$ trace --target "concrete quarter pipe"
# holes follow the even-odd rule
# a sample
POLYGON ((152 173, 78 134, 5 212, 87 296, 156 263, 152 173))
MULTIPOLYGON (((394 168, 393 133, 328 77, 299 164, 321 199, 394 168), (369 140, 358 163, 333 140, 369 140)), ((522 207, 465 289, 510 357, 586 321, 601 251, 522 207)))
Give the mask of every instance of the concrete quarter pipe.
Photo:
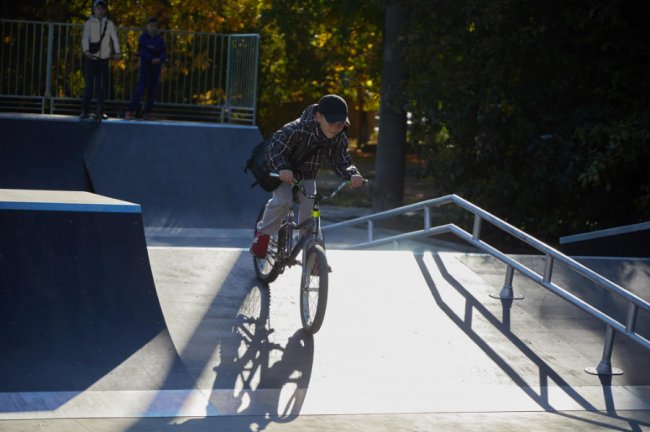
POLYGON ((192 388, 169 337, 156 293, 148 259, 140 206, 83 192, 0 190, 0 347, 0 392, 82 391, 93 386, 120 389, 192 388), (167 377, 164 382, 154 381, 154 377, 167 377))

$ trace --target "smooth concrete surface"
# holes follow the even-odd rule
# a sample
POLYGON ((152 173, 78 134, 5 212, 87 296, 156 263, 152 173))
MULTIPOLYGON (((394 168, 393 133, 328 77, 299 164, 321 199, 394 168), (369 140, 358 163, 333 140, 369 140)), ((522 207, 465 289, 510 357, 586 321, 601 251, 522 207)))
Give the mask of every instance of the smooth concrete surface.
POLYGON ((650 415, 643 411, 619 411, 611 415, 601 413, 580 411, 582 412, 545 412, 513 413, 509 412, 475 413, 365 414, 359 415, 307 416, 271 418, 266 416, 231 416, 196 418, 98 419, 50 419, 38 421, 0 421, 0 432, 31 432, 35 431, 56 432, 113 432, 117 431, 148 432, 154 431, 213 432, 287 431, 292 432, 392 432, 400 431, 453 432, 465 431, 472 432, 496 431, 503 432, 582 432, 605 431, 649 431, 650 415))
MULTIPOLYGON (((583 366, 595 366, 603 351, 606 326, 515 271, 513 286, 514 295, 522 295, 525 299, 514 303, 529 316, 544 323, 546 327, 572 340, 572 345, 593 361, 583 366)), ((650 299, 650 259, 620 258, 575 257, 577 261, 647 301, 650 299)), ((599 308, 613 318, 624 324, 627 318, 628 302, 580 276, 562 264, 556 263, 551 280, 571 294, 599 308)), ((645 385, 650 385, 650 350, 644 349, 623 335, 616 334, 611 366, 625 371, 622 379, 631 379, 631 375, 645 385)), ((503 285, 506 271, 505 266, 494 258, 483 254, 465 254, 458 257, 461 261, 480 274, 486 282, 497 288, 494 293, 503 285)), ((514 256, 512 257, 539 274, 543 274, 545 261, 543 256, 514 256)), ((650 314, 640 309, 638 313, 635 327, 636 331, 647 339, 650 339, 650 314)))
POLYGON ((203 124, 179 125, 172 122, 137 124, 126 122, 108 122, 98 127, 84 153, 84 159, 94 191, 101 194, 138 203, 142 206, 144 219, 146 227, 233 228, 246 228, 256 216, 260 205, 264 202, 266 195, 261 189, 249 187, 254 180, 252 175, 243 171, 251 150, 262 138, 258 128, 252 126, 216 125, 203 124))
POLYGON ((92 191, 92 186, 85 170, 84 155, 85 150, 97 127, 94 123, 81 123, 77 117, 6 113, 0 113, 0 188, 13 189, 35 189, 92 191))
POLYGON ((26 114, 0 114, 0 188, 85 191, 135 203, 141 206, 145 227, 174 229, 185 228, 222 229, 242 229, 254 224, 259 209, 268 197, 260 188, 250 188, 254 177, 243 170, 252 149, 262 138, 256 126, 163 121, 159 122, 134 122, 112 119, 101 123, 81 121, 75 116, 57 116, 26 114))
MULTIPOLYGON (((249 249, 256 212, 269 195, 248 187, 250 178, 241 172, 248 150, 259 138, 257 129, 162 122, 151 124, 111 120, 100 125, 65 116, 0 116, 0 126, 5 134, 0 150, 0 187, 15 189, 0 222, 0 277, 2 349, 0 356, 0 431, 342 431, 535 431, 650 430, 650 353, 622 336, 616 338, 612 363, 625 371, 621 376, 599 377, 586 374, 583 368, 597 365, 603 350, 604 326, 542 288, 515 275, 515 291, 525 297, 520 301, 501 301, 488 296, 501 290, 505 267, 491 258, 437 240, 392 244, 376 251, 340 251, 337 247, 368 235, 363 228, 346 229, 326 237, 331 268, 329 301, 323 329, 312 338, 300 330, 297 269, 290 269, 269 287, 255 279, 249 249), (131 201, 136 205, 101 199, 81 203, 64 193, 53 192, 44 200, 21 196, 20 188, 102 191, 108 196, 131 201), (124 215, 71 214, 85 205, 119 209, 124 215), (42 223, 42 206, 53 200, 63 204, 55 218, 42 223), (22 337, 13 331, 17 323, 23 325, 22 337)), ((582 262, 646 299, 650 298, 648 261, 605 259, 582 262)), ((556 266, 553 278, 618 319, 625 318, 626 304, 556 266)), ((325 221, 354 217, 334 208, 323 208, 325 221)), ((648 338, 649 316, 640 312, 636 329, 648 338)), ((543 271, 543 257, 519 257, 531 267, 543 271)))
POLYGON ((83 191, 38 190, 26 189, 0 189, 0 210, 32 210, 55 211, 69 211, 141 213, 141 209, 139 205, 83 191))
POLYGON ((488 296, 500 287, 499 266, 472 254, 393 251, 327 251, 332 268, 328 308, 322 330, 312 338, 300 331, 296 268, 288 270, 268 289, 254 278, 249 252, 237 248, 149 247, 149 255, 160 302, 174 346, 194 385, 193 389, 144 393, 104 390, 77 395, 76 404, 30 414, 32 419, 19 420, 18 412, 2 412, 0 430, 86 431, 205 430, 251 431, 260 430, 407 430, 412 431, 507 430, 650 430, 650 385, 647 373, 647 353, 629 346, 631 357, 621 365, 618 339, 613 361, 625 369, 625 375, 604 379, 586 374, 582 369, 599 361, 602 350, 601 338, 555 295, 542 303, 555 314, 538 315, 526 299, 507 305, 488 296))
POLYGON ((0 411, 9 415, 35 411, 55 411, 72 403, 78 395, 91 390, 98 391, 184 389, 191 387, 166 329, 151 270, 140 209, 137 205, 83 192, 64 191, 8 190, 0 189, 0 411), (163 383, 159 379, 161 374, 167 377, 163 383))

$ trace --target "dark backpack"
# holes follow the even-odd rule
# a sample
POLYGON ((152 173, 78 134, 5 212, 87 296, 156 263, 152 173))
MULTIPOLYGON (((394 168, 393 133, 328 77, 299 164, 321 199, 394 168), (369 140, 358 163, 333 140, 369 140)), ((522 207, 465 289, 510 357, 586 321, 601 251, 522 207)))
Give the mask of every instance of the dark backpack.
POLYGON ((266 159, 271 141, 270 139, 266 139, 253 147, 250 158, 247 160, 244 172, 250 171, 257 180, 251 184, 251 187, 258 185, 267 192, 271 192, 277 188, 282 182, 277 178, 268 176, 271 172, 266 163, 266 159))

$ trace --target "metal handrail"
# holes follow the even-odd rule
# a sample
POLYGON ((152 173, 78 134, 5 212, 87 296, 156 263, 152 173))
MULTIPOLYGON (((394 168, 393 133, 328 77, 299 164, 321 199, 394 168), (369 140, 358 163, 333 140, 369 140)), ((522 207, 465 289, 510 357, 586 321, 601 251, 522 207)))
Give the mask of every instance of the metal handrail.
POLYGON ((514 269, 604 323, 607 327, 603 357, 596 368, 585 368, 587 372, 603 375, 623 373, 619 370, 611 368, 611 357, 615 330, 625 335, 645 348, 650 349, 650 341, 636 332, 635 327, 639 308, 650 313, 650 303, 546 244, 457 195, 453 194, 329 225, 321 227, 323 232, 332 231, 341 228, 367 224, 368 237, 367 241, 343 247, 345 249, 361 249, 389 243, 428 237, 445 233, 451 233, 472 245, 486 252, 507 265, 506 280, 502 289, 497 298, 504 299, 517 299, 522 297, 515 297, 512 288, 514 269), (595 283, 625 299, 628 303, 626 322, 622 323, 604 312, 572 294, 552 281, 554 264, 557 260, 572 270, 595 283), (540 274, 481 240, 481 226, 483 221, 487 222, 527 244, 545 255, 545 264, 544 275, 540 274), (423 211, 424 220, 423 229, 376 239, 374 221, 415 212, 423 211), (454 224, 448 224, 431 227, 431 208, 448 204, 454 204, 474 215, 472 234, 454 224))

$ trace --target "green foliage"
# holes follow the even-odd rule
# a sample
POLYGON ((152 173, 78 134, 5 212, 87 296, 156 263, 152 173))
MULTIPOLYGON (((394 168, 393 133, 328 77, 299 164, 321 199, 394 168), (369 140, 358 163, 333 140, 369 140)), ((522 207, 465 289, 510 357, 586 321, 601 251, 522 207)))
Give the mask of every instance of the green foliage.
POLYGON ((381 56, 381 12, 374 0, 322 0, 306 2, 297 2, 289 0, 269 0, 261 9, 260 30, 262 37, 262 73, 260 77, 260 104, 259 108, 260 126, 264 133, 270 133, 286 122, 294 119, 306 105, 317 101, 323 94, 334 92, 341 94, 359 111, 375 111, 379 105, 379 75, 381 56), (284 106, 292 107, 290 113, 278 108, 284 106))
MULTIPOLYGON (((535 235, 551 239, 567 234, 650 219, 650 70, 645 64, 650 56, 650 40, 647 36, 648 9, 642 0, 545 0, 411 0, 412 19, 401 40, 405 48, 408 85, 403 94, 413 118, 409 131, 410 149, 425 159, 435 195, 458 193, 535 235)), ((304 107, 329 91, 343 94, 356 111, 377 111, 379 102, 384 0, 312 0, 305 2, 279 0, 126 0, 109 4, 110 15, 120 26, 141 27, 147 16, 158 15, 162 28, 223 33, 261 33, 258 122, 265 135, 297 116, 304 107)), ((2 2, 2 17, 63 22, 82 22, 90 14, 91 0, 2 2)))
POLYGON ((439 194, 458 193, 533 233, 548 238, 579 231, 647 220, 650 215, 649 197, 650 127, 648 110, 650 74, 643 64, 650 53, 648 38, 643 36, 648 17, 638 11, 645 10, 641 1, 614 1, 606 3, 584 0, 538 2, 534 0, 497 0, 489 2, 474 0, 419 0, 414 2, 415 17, 405 37, 408 55, 406 63, 410 76, 408 92, 415 123, 411 131, 411 146, 428 160, 434 188, 439 194))
MULTIPOLYGON (((379 107, 382 16, 377 0, 314 0, 307 2, 279 0, 124 0, 109 2, 109 14, 118 26, 142 28, 147 16, 158 16, 161 29, 168 29, 220 33, 259 33, 261 37, 260 67, 258 99, 258 123, 264 134, 270 133, 285 123, 296 118, 307 104, 314 103, 326 92, 336 92, 345 96, 353 110, 371 112, 379 107)), ((65 2, 50 0, 24 0, 2 6, 2 15, 10 18, 62 22, 83 22, 91 14, 92 0, 73 0, 65 2)))

